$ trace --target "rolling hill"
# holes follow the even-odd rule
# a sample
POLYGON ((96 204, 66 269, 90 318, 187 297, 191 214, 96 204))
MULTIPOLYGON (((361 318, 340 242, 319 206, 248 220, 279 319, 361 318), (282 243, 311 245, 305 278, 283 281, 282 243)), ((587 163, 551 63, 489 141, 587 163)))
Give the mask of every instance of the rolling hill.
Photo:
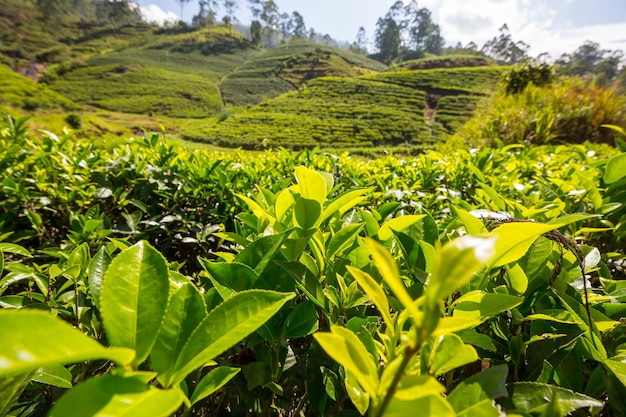
POLYGON ((38 83, 18 75, 4 67, 0 67, 0 106, 15 114, 32 114, 37 128, 59 128, 69 111, 83 119, 81 130, 94 137, 122 136, 165 125, 172 136, 218 146, 254 149, 278 146, 295 148, 312 147, 337 147, 353 149, 402 146, 417 149, 431 146, 444 136, 453 132, 471 116, 478 101, 492 91, 503 69, 487 59, 470 56, 429 57, 388 67, 363 55, 306 40, 294 39, 271 49, 260 49, 231 28, 220 25, 199 29, 185 27, 163 28, 142 23, 115 27, 73 22, 57 28, 57 38, 44 28, 31 7, 19 8, 17 0, 10 0, 11 12, 19 17, 9 22, 5 11, 0 12, 0 32, 3 42, 0 51, 0 61, 19 71, 30 74, 38 83))
POLYGON ((306 83, 297 91, 288 93, 216 121, 187 139, 204 141, 221 146, 237 146, 252 149, 274 146, 299 148, 319 146, 323 147, 364 148, 405 145, 419 148, 432 146, 442 135, 451 133, 459 126, 471 117, 478 100, 488 94, 498 81, 505 67, 469 67, 465 68, 383 72, 353 78, 343 77, 324 77, 306 83))

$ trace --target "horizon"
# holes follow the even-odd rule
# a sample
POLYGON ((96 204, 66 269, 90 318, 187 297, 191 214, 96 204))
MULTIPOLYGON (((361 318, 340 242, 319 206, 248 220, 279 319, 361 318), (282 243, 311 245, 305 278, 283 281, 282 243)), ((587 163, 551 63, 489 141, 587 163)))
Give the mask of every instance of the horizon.
MULTIPOLYGON (((434 22, 439 24, 446 46, 454 46, 459 42, 465 46, 472 40, 480 48, 485 42, 499 35, 498 29, 506 23, 515 42, 522 41, 530 46, 529 55, 535 57, 547 52, 552 60, 558 59, 563 53, 571 53, 587 41, 597 42, 602 49, 626 51, 626 4, 621 0, 604 0, 601 6, 585 0, 565 0, 553 1, 548 4, 540 0, 475 0, 471 2, 460 0, 418 0, 419 6, 428 8, 432 13, 434 22)), ((370 53, 375 51, 373 42, 377 18, 384 17, 394 0, 320 0, 314 4, 303 0, 275 0, 280 12, 291 13, 296 10, 302 15, 308 28, 314 28, 318 33, 330 35, 335 41, 353 43, 360 25, 364 27, 369 40, 368 47, 370 53)), ((161 22, 165 20, 180 20, 180 3, 175 0, 134 0, 140 7, 146 19, 161 22)), ((199 9, 196 1, 184 4, 183 13, 184 21, 189 22, 199 9)), ((251 15, 246 5, 243 1, 236 13, 237 20, 244 24, 251 21, 251 15)), ((219 9, 218 16, 223 16, 223 10, 219 9)))

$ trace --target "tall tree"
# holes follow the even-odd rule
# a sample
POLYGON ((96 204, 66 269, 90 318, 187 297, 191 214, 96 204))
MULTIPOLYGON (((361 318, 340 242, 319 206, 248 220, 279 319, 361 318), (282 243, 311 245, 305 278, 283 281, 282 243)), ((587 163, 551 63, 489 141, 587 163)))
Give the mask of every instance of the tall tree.
POLYGON ((529 45, 521 41, 514 42, 511 35, 507 24, 506 23, 499 29, 500 35, 485 43, 481 49, 481 52, 490 57, 502 63, 510 65, 516 65, 528 60, 528 55, 529 45))
POLYGON ((263 9, 262 4, 262 0, 247 0, 249 9, 250 9, 253 19, 258 21, 260 18, 261 13, 263 9))
POLYGON ((607 85, 615 79, 619 72, 619 67, 624 55, 622 51, 616 50, 603 50, 598 43, 587 41, 570 54, 564 54, 556 62, 559 68, 559 72, 568 75, 574 75, 583 76, 587 75, 594 76, 599 84, 603 85, 607 85))
POLYGON ((291 18, 293 35, 298 38, 305 38, 307 34, 307 31, 303 16, 297 11, 292 11, 291 18))
POLYGON ((360 53, 367 54, 368 50, 367 46, 368 42, 367 36, 365 28, 362 26, 360 27, 359 27, 353 49, 357 52, 360 53))
POLYGON ((239 1, 237 0, 224 0, 223 5, 225 12, 225 22, 228 21, 227 25, 229 28, 232 22, 236 22, 235 12, 239 7, 239 1))
POLYGON ((217 12, 219 4, 217 0, 200 0, 199 3, 200 8, 198 14, 192 18, 192 25, 200 27, 205 26, 210 26, 214 24, 216 20, 217 12))
POLYGON ((176 0, 176 2, 180 3, 181 7, 181 13, 180 20, 183 21, 183 8, 184 4, 189 2, 192 0, 176 0))
POLYGON ((261 23, 257 20, 253 20, 250 26, 250 33, 251 41, 256 45, 260 45, 262 40, 262 27, 261 23))
POLYGON ((401 26, 388 14, 383 18, 379 18, 376 25, 375 44, 379 52, 380 58, 384 63, 389 64, 398 57, 399 49, 401 42, 401 26))

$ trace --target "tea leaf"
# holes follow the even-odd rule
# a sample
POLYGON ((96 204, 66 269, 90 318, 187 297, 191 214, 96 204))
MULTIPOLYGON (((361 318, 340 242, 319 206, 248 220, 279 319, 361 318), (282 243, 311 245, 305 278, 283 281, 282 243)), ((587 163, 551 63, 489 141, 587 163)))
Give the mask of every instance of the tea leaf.
POLYGON ((433 376, 438 376, 458 367, 468 364, 477 360, 478 356, 475 349, 471 346, 466 344, 457 336, 453 334, 448 334, 434 337, 428 351, 426 356, 423 348, 422 360, 426 367, 426 371, 433 376))
POLYGON ((524 301, 524 297, 518 297, 505 294, 499 294, 489 293, 478 291, 472 291, 462 296, 453 303, 453 317, 461 317, 476 320, 477 325, 503 312, 511 309, 519 305, 524 301))
POLYGON ((190 399, 192 405, 195 404, 213 393, 222 387, 227 383, 241 371, 242 369, 223 366, 211 370, 207 375, 205 375, 197 385, 190 399))
POLYGON ((192 333, 207 315, 204 300, 193 284, 184 284, 171 296, 161 328, 150 356, 153 369, 159 373, 159 380, 167 387, 172 369, 183 347, 192 333))
POLYGON ((156 340, 167 305, 169 286, 167 265, 161 254, 146 242, 142 241, 120 253, 111 263, 107 270, 102 283, 100 301, 103 319, 103 323, 108 338, 112 345, 134 349, 137 353, 132 365, 137 366, 147 358, 156 340))
POLYGON ((170 380, 170 385, 180 382, 192 371, 220 354, 256 330, 277 312, 286 302, 295 296, 291 293, 282 293, 260 290, 252 290, 235 294, 212 310, 202 322, 198 325, 182 348, 177 358, 170 380))
POLYGON ((506 388, 506 380, 509 368, 505 365, 497 365, 482 371, 462 381, 447 397, 448 401, 457 413, 457 415, 470 417, 475 415, 488 416, 501 416, 497 408, 494 404, 493 400, 497 398, 506 397, 508 394, 506 388))
POLYGON ((78 362, 95 359, 109 359, 122 364, 128 364, 133 360, 134 354, 132 350, 120 348, 106 348, 61 320, 45 312, 33 310, 21 310, 1 309, 0 314, 0 376, 16 373, 34 371, 40 368, 52 365, 78 362))
POLYGON ((381 314, 382 317, 388 327, 393 327, 393 322, 390 313, 390 309, 386 294, 385 294, 381 285, 374 280, 369 274, 353 267, 347 266, 348 271, 349 271, 367 295, 369 295, 381 314))
POLYGON ((604 175, 604 179, 605 183, 610 184, 615 183, 625 177, 626 177, 626 153, 622 153, 611 158, 607 164, 606 169, 604 175))
POLYGON ((387 221, 382 225, 378 231, 378 238, 384 242, 393 237, 393 231, 401 231, 407 228, 416 223, 427 216, 425 215, 407 215, 393 218, 387 221))
POLYGON ((98 376, 78 385, 73 389, 65 394, 55 405, 50 412, 50 417, 78 417, 105 416, 128 417, 164 417, 172 415, 180 406, 183 402, 184 394, 178 389, 163 390, 147 385, 139 378, 108 374, 98 376))
POLYGON ((289 314, 285 320, 284 329, 284 338, 297 338, 304 337, 316 331, 319 326, 316 309, 311 301, 304 301, 296 306, 289 314))
POLYGON ((323 205, 326 199, 328 192, 326 179, 319 173, 303 166, 295 167, 295 174, 299 187, 299 191, 302 198, 314 200, 323 205))
POLYGON ((506 223, 499 226, 490 233, 490 235, 497 238, 495 245, 495 254, 489 263, 491 268, 505 265, 518 260, 523 257, 536 239, 543 234, 562 226, 559 224, 545 224, 529 222, 514 222, 512 223, 506 223))
POLYGON ((63 365, 49 365, 45 367, 37 369, 32 376, 32 380, 37 382, 61 388, 72 388, 72 375, 63 365))
POLYGON ((455 417, 456 415, 453 409, 447 401, 440 395, 430 395, 427 396, 408 401, 401 400, 394 397, 389 404, 383 415, 385 417, 404 417, 412 415, 416 415, 416 411, 421 415, 427 416, 448 417, 455 417))
POLYGON ((317 333, 313 336, 330 357, 336 361, 355 377, 358 382, 372 398, 376 398, 378 382, 377 367, 372 358, 363 344, 353 332, 344 328, 332 325, 330 333, 317 333))

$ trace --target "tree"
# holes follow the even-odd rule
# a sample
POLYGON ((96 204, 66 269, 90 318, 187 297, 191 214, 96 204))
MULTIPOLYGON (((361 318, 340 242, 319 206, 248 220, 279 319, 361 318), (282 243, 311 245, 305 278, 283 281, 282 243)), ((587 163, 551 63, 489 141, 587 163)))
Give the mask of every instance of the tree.
POLYGON ((260 45, 262 40, 262 27, 261 23, 257 20, 253 20, 250 26, 250 33, 251 41, 256 45, 260 45))
POLYGON ((383 63, 389 64, 398 57, 399 49, 401 42, 401 29, 399 24, 388 14, 385 18, 379 18, 376 25, 375 44, 379 52, 379 55, 383 63))
POLYGON ((355 52, 360 53, 367 54, 368 50, 367 46, 368 42, 368 41, 365 28, 362 25, 358 30, 355 42, 354 43, 352 48, 355 52))
POLYGON ((187 3, 191 1, 192 0, 176 0, 176 2, 180 3, 181 7, 181 13, 180 20, 183 21, 183 9, 184 3, 187 3))
POLYGON ((567 75, 588 76, 594 76, 597 82, 602 85, 608 85, 618 76, 620 63, 623 57, 623 52, 618 50, 603 50, 598 43, 587 41, 571 54, 565 54, 556 62, 560 73, 567 75))
POLYGON ((284 39, 288 38, 291 33, 292 27, 292 22, 289 14, 287 13, 283 13, 278 16, 278 26, 282 35, 283 39, 284 39))
POLYGON ((510 65, 516 65, 528 60, 527 52, 530 46, 522 41, 514 42, 509 31, 507 23, 506 23, 499 29, 500 35, 485 43, 481 49, 482 53, 502 63, 510 65))
POLYGON ((205 26, 210 26, 214 24, 216 20, 218 5, 217 0, 200 0, 199 3, 200 9, 197 15, 193 17, 192 21, 192 25, 200 27, 205 26))
POLYGON ((262 4, 262 8, 260 16, 261 20, 267 25, 265 27, 272 30, 276 28, 279 20, 279 11, 278 7, 274 1, 275 0, 265 0, 262 4))
POLYGON ((230 27, 232 22, 237 20, 235 16, 235 10, 237 10, 239 6, 239 1, 237 0, 224 0, 223 5, 225 11, 225 15, 224 19, 225 23, 228 27, 230 27))
POLYGON ((305 38, 307 35, 307 31, 303 16, 299 12, 295 11, 291 15, 291 24, 294 36, 298 38, 305 38))
POLYGON ((247 0, 248 2, 248 6, 251 12, 253 19, 253 21, 259 19, 262 11, 263 9, 261 0, 247 0))

